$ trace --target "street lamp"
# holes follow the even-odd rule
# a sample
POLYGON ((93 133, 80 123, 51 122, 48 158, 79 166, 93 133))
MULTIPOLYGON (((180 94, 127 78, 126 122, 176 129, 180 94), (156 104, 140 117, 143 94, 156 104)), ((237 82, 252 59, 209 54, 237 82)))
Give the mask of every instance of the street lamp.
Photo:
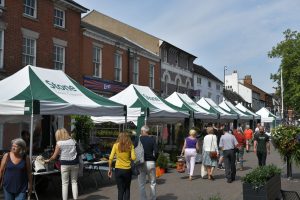
POLYGON ((283 120, 284 116, 284 112, 283 97, 283 90, 284 90, 283 86, 283 82, 282 69, 282 65, 280 68, 280 74, 281 78, 280 83, 281 87, 280 85, 281 89, 281 120, 283 120))
POLYGON ((225 77, 227 69, 227 66, 224 66, 224 86, 223 86, 225 90, 225 77))

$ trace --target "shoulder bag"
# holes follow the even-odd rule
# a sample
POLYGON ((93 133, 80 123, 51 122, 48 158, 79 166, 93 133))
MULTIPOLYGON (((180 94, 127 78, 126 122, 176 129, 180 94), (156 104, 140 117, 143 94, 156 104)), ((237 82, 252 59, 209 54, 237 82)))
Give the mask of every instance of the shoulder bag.
POLYGON ((135 163, 138 164, 143 164, 145 162, 144 157, 144 149, 142 144, 140 140, 140 136, 138 139, 138 143, 134 150, 135 150, 136 158, 135 163))
POLYGON ((210 146, 210 150, 211 150, 209 153, 210 157, 212 160, 216 160, 218 158, 217 151, 212 151, 213 135, 212 134, 211 148, 210 146))

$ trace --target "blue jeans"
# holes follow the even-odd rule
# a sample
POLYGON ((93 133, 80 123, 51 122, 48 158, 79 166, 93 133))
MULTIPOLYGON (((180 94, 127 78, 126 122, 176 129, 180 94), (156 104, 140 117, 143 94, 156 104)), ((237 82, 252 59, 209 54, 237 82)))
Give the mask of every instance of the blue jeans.
POLYGON ((26 198, 26 192, 22 193, 12 193, 8 192, 3 186, 4 195, 4 199, 7 200, 25 200, 26 198))

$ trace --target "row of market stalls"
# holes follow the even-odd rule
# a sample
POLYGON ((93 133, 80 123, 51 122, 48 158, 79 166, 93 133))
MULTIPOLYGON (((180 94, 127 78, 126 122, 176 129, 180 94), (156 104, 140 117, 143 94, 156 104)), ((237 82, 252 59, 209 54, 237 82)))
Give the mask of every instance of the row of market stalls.
MULTIPOLYGON (((225 100, 219 105, 215 104, 210 98, 202 98, 196 103, 186 95, 175 92, 166 99, 157 96, 149 87, 136 85, 131 85, 114 96, 108 99, 98 95, 84 87, 68 76, 63 72, 59 70, 54 70, 36 67, 28 65, 19 71, 4 80, 0 81, 0 123, 4 123, 8 120, 25 120, 30 121, 30 158, 32 155, 32 149, 34 122, 36 118, 42 115, 87 115, 91 116, 95 123, 109 122, 120 123, 125 123, 130 120, 137 125, 137 129, 146 123, 154 123, 159 124, 174 123, 185 120, 185 118, 194 119, 208 120, 222 122, 237 120, 243 121, 260 119, 260 115, 268 109, 254 113, 249 110, 240 104, 235 106, 229 102, 225 100)), ((268 116, 268 119, 273 117, 276 122, 276 116, 268 116)))

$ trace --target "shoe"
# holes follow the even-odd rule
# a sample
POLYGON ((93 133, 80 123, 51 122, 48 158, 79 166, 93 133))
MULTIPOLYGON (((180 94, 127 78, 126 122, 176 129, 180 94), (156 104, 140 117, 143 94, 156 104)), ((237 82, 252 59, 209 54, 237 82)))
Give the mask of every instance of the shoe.
POLYGON ((242 171, 244 170, 242 166, 239 170, 242 171))
POLYGON ((211 180, 215 180, 215 179, 211 174, 210 176, 211 180))
POLYGON ((192 176, 189 176, 189 181, 192 181, 192 176))
POLYGON ((232 183, 232 181, 231 180, 227 180, 227 183, 232 183))

